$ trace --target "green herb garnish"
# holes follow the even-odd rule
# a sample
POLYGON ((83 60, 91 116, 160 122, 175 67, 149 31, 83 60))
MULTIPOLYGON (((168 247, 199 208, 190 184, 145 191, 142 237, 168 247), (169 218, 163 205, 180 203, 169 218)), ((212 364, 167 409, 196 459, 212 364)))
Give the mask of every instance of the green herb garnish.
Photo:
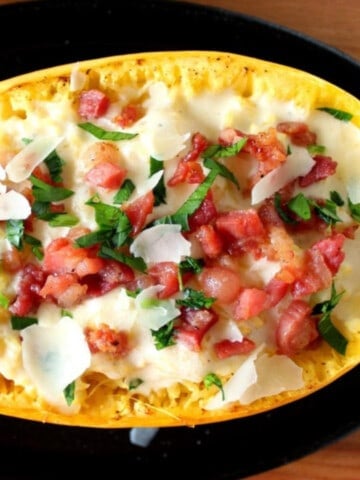
POLYGON ((86 122, 78 124, 79 127, 99 139, 104 140, 116 141, 129 140, 137 136, 137 133, 128 133, 117 131, 108 131, 89 122, 86 122))
POLYGON ((30 325, 37 324, 39 320, 35 317, 25 316, 20 316, 12 315, 11 318, 11 325, 13 330, 21 330, 30 326, 30 325))
POLYGON ((69 406, 73 403, 75 396, 75 381, 72 381, 63 391, 63 392, 67 405, 69 406))
POLYGON ((224 402, 225 398, 225 394, 222 383, 221 379, 214 373, 209 373, 204 377, 203 381, 206 388, 210 388, 213 384, 214 385, 220 389, 222 395, 222 399, 224 402))
POLYGON ((203 309, 203 308, 207 309, 211 308, 211 307, 216 300, 216 298, 210 297, 206 297, 204 293, 200 291, 190 288, 186 288, 183 292, 183 299, 176 299, 176 305, 183 306, 195 309, 203 309))
POLYGON ((326 342, 342 355, 345 354, 348 341, 334 325, 331 320, 331 313, 340 300, 344 292, 337 293, 333 281, 331 289, 331 295, 330 299, 317 304, 313 307, 312 314, 315 315, 320 315, 318 326, 319 332, 326 342))
POLYGON ((174 335, 174 321, 172 320, 157 330, 151 330, 152 337, 154 338, 154 343, 157 351, 175 344, 174 335))
POLYGON ((350 113, 342 110, 328 107, 319 107, 318 110, 323 111, 330 114, 331 115, 335 118, 346 122, 350 121, 353 118, 353 114, 350 113))

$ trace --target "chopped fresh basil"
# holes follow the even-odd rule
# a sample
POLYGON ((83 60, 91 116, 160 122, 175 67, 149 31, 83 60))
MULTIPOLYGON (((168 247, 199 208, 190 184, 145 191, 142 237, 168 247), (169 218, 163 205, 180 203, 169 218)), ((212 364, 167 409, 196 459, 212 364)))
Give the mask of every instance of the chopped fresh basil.
POLYGON ((126 289, 126 294, 131 298, 136 298, 138 295, 142 290, 139 287, 138 289, 132 290, 130 290, 126 289))
POLYGON ((49 202, 35 201, 32 205, 32 212, 37 218, 48 222, 50 226, 55 227, 68 226, 72 226, 76 225, 79 221, 77 217, 71 214, 64 212, 51 212, 51 203, 49 202))
POLYGON ((7 309, 9 307, 10 301, 1 291, 0 293, 0 307, 7 309))
MULTIPOLYGON (((164 176, 163 174, 157 184, 153 190, 154 195, 155 199, 154 204, 156 206, 166 203, 166 190, 164 180, 164 176)), ((150 177, 159 171, 164 170, 163 162, 156 159, 150 156, 150 177)))
POLYGON ((341 221, 336 212, 337 206, 332 200, 327 199, 324 205, 320 205, 319 203, 315 202, 313 202, 314 210, 317 215, 326 223, 330 225, 334 225, 336 223, 341 221))
POLYGON ((186 231, 189 230, 188 218, 200 207, 206 196, 217 176, 219 172, 217 165, 209 172, 205 179, 193 192, 179 209, 172 215, 164 217, 158 219, 153 223, 158 224, 181 224, 182 230, 186 231))
POLYGON ((208 309, 212 306, 216 299, 212 297, 206 297, 203 292, 190 288, 186 288, 183 292, 183 298, 176 300, 176 305, 183 306, 195 309, 204 309, 202 308, 208 309))
POLYGON ((61 309, 60 315, 62 316, 60 317, 66 317, 73 318, 73 315, 71 311, 65 309, 61 309))
POLYGON ((220 389, 222 395, 222 399, 224 402, 225 398, 225 394, 222 383, 221 379, 214 373, 208 373, 203 379, 205 387, 209 388, 213 385, 214 385, 220 389))
POLYGON ((294 197, 289 201, 287 205, 289 209, 293 212, 299 217, 304 220, 309 220, 311 217, 311 210, 309 202, 307 198, 301 193, 300 193, 294 197))
POLYGON ((337 191, 331 191, 330 194, 330 200, 336 204, 338 206, 343 206, 345 203, 341 196, 340 195, 337 191))
POLYGON ((225 158, 229 157, 234 156, 240 152, 247 142, 247 138, 245 136, 232 145, 228 146, 217 145, 213 145, 209 147, 203 152, 202 156, 203 158, 212 159, 225 158))
POLYGON ((73 403, 75 396, 75 380, 68 385, 67 386, 63 391, 64 396, 67 404, 69 406, 73 403))
POLYGON ((38 319, 36 317, 11 315, 11 325, 13 330, 21 330, 30 326, 31 325, 36 324, 38 323, 38 319))
POLYGON ((353 117, 353 114, 350 113, 342 110, 329 107, 319 107, 318 110, 323 111, 330 114, 331 115, 335 118, 346 122, 350 121, 353 117))
POLYGON ((102 245, 99 252, 99 256, 103 258, 110 258, 122 263, 126 264, 132 268, 141 272, 146 272, 147 268, 146 264, 143 259, 144 258, 130 256, 123 253, 110 248, 104 245, 102 245))
POLYGON ((113 199, 113 203, 116 204, 120 204, 120 205, 128 200, 135 189, 135 185, 134 184, 130 179, 126 179, 123 183, 120 189, 118 190, 113 199))
POLYGON ((133 390, 135 389, 143 383, 145 382, 140 378, 133 378, 135 379, 131 379, 129 383, 129 390, 133 390))
POLYGON ((310 155, 321 154, 322 154, 325 152, 326 148, 324 145, 313 144, 307 146, 307 149, 310 155))
POLYGON ((57 150, 53 150, 46 158, 44 161, 49 171, 50 176, 53 181, 57 183, 62 181, 62 174, 63 166, 65 162, 60 158, 56 151, 57 150))
POLYGON ((355 221, 360 222, 360 203, 358 203, 354 204, 348 196, 348 205, 349 211, 351 216, 355 221))
POLYGON ((207 168, 212 169, 217 168, 220 175, 234 183, 239 190, 240 187, 239 183, 238 181, 232 172, 226 167, 215 160, 210 158, 206 158, 204 161, 204 164, 207 168))
POLYGON ((108 131, 89 122, 79 123, 78 126, 87 132, 99 139, 104 140, 116 141, 129 140, 137 136, 137 133, 128 133, 117 131, 108 131))
POLYGON ((30 235, 25 233, 23 237, 25 243, 26 243, 31 246, 31 249, 34 255, 38 260, 42 260, 44 255, 43 248, 40 240, 30 235))
POLYGON ((315 315, 320 315, 318 326, 319 332, 326 342, 342 355, 344 355, 347 347, 348 341, 338 329, 334 325, 331 320, 331 313, 340 300, 344 292, 337 293, 333 281, 331 289, 331 295, 330 299, 317 304, 313 307, 312 314, 315 315))
POLYGON ((68 189, 60 187, 56 187, 49 184, 39 179, 33 175, 31 175, 30 180, 33 186, 32 192, 36 201, 41 202, 57 202, 65 199, 73 195, 75 193, 68 189))
POLYGON ((175 344, 174 337, 174 321, 172 320, 157 330, 151 330, 151 333, 154 339, 154 343, 157 350, 165 348, 175 344))
POLYGON ((279 216, 284 222, 289 224, 293 224, 297 223, 296 220, 289 216, 283 208, 282 205, 281 200, 281 196, 277 191, 274 196, 274 206, 279 216))
POLYGON ((190 272, 195 273, 199 273, 201 272, 203 268, 205 263, 203 259, 196 259, 192 257, 188 256, 187 256, 180 262, 179 266, 179 269, 181 273, 190 272))
POLYGON ((16 248, 20 251, 23 247, 24 225, 24 224, 23 220, 7 220, 6 223, 6 237, 9 242, 16 248))
POLYGON ((103 203, 97 195, 96 195, 86 202, 87 205, 92 206, 95 210, 95 219, 100 229, 85 235, 78 238, 75 243, 80 247, 88 247, 105 241, 111 247, 117 248, 123 245, 128 241, 132 228, 131 223, 125 212, 114 206, 103 203))

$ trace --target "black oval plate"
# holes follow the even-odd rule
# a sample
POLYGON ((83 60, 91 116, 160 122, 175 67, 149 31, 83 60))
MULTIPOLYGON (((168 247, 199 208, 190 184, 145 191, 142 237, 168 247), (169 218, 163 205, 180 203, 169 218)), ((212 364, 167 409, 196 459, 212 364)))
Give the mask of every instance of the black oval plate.
MULTIPOLYGON (((0 416, 1 478, 32 478, 47 475, 57 477, 74 474, 79 467, 82 475, 95 474, 124 476, 124 472, 136 478, 152 476, 158 479, 181 478, 212 480, 235 480, 279 466, 308 454, 348 433, 360 425, 359 393, 360 367, 357 367, 333 384, 310 396, 267 413, 255 415, 249 418, 192 428, 184 427, 161 429, 147 448, 136 446, 129 442, 129 430, 80 428, 56 426, 0 416)), ((248 55, 293 66, 320 76, 360 98, 360 65, 348 56, 337 50, 296 32, 252 17, 234 13, 223 9, 204 7, 183 2, 138 0, 126 3, 115 0, 88 1, 84 0, 50 0, 11 5, 0 7, 0 80, 41 68, 80 60, 125 53, 161 50, 220 50, 248 55)))

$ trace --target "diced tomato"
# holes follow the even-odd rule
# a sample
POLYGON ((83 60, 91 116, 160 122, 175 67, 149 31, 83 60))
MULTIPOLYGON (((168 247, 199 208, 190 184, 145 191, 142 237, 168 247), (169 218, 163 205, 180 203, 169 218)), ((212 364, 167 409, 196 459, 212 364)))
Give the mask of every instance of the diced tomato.
POLYGON ((142 108, 138 105, 132 104, 128 104, 122 109, 121 113, 117 115, 114 119, 114 122, 118 124, 120 127, 125 128, 129 127, 132 125, 141 117, 142 113, 142 108))
POLYGON ((46 272, 54 274, 75 273, 80 277, 99 272, 102 268, 104 263, 103 260, 92 255, 92 251, 89 249, 75 247, 69 238, 59 237, 51 242, 45 250, 43 262, 43 268, 46 272))
POLYGON ((110 104, 110 101, 106 94, 101 91, 97 89, 91 89, 89 90, 83 91, 80 93, 79 100, 78 112, 81 117, 88 120, 95 119, 104 115, 106 112, 110 104))
POLYGON ((120 187, 126 177, 127 171, 123 168, 118 165, 106 161, 97 163, 91 170, 89 170, 85 176, 85 180, 93 185, 98 186, 109 189, 116 189, 120 187))
POLYGON ((87 286, 79 284, 77 275, 69 273, 57 275, 49 275, 43 287, 39 293, 44 299, 50 299, 55 301, 60 306, 64 308, 68 308, 78 304, 85 297, 87 290, 87 286))
POLYGON ((227 212, 219 215, 216 219, 215 224, 216 228, 221 234, 238 239, 260 237, 264 237, 266 232, 262 222, 256 210, 254 209, 250 209, 248 210, 240 210, 227 212))
POLYGON ((315 243, 311 248, 315 248, 320 251, 324 259, 326 264, 334 276, 338 272, 339 268, 345 257, 345 253, 342 249, 345 240, 345 236, 341 233, 336 233, 331 236, 315 243))
POLYGON ((237 321, 246 320, 257 315, 266 309, 268 305, 268 297, 267 293, 263 290, 258 288, 244 288, 240 293, 235 303, 234 310, 234 316, 237 321))
POLYGON ((36 310, 38 307, 42 299, 40 292, 46 280, 46 275, 39 266, 32 264, 27 264, 20 272, 20 277, 17 288, 17 295, 14 302, 9 309, 12 314, 20 316, 24 316, 36 310))
POLYGON ((276 331, 276 341, 280 353, 291 356, 308 347, 312 342, 318 338, 319 334, 316 327, 316 322, 311 316, 311 307, 305 302, 301 300, 294 300, 282 314, 279 319, 276 331))
POLYGON ((219 303, 226 304, 231 303, 239 295, 242 285, 239 275, 229 268, 222 266, 216 266, 212 267, 205 267, 198 276, 198 278, 201 287, 205 294, 210 297, 215 297, 219 303))
POLYGON ((231 356, 247 354, 254 350, 256 344, 250 339, 245 337, 240 341, 233 341, 226 339, 220 341, 214 344, 214 350, 216 355, 219 359, 223 359, 227 358, 231 356))
POLYGON ((218 318, 217 314, 213 311, 205 309, 199 309, 183 308, 181 316, 181 324, 175 328, 175 336, 178 341, 186 345, 190 349, 194 351, 201 351, 201 343, 204 336, 209 329, 217 322, 218 318))
POLYGON ((287 293, 289 289, 289 283, 285 282, 275 277, 265 286, 264 290, 267 295, 267 303, 266 308, 270 308, 275 306, 284 298, 287 293))
POLYGON ((302 122, 292 121, 287 121, 277 124, 277 130, 290 136, 291 141, 294 145, 306 147, 306 146, 316 144, 316 134, 310 131, 308 125, 302 122))
POLYGON ((128 217, 132 225, 132 230, 131 235, 134 236, 138 234, 143 228, 146 222, 147 216, 153 211, 155 197, 152 191, 150 191, 137 199, 131 203, 124 206, 123 210, 128 217))
POLYGON ((85 276, 82 278, 81 282, 87 286, 87 295, 94 297, 103 295, 120 285, 126 285, 129 283, 134 281, 135 275, 132 269, 128 266, 122 263, 110 259, 108 260, 104 260, 104 265, 98 273, 85 276))
POLYGON ((258 214, 261 221, 263 223, 264 227, 268 229, 274 226, 281 227, 285 224, 277 212, 274 205, 273 199, 266 199, 260 206, 258 210, 258 214))
POLYGON ((201 154, 208 146, 208 141, 201 133, 197 132, 193 135, 192 140, 192 149, 187 153, 183 159, 184 162, 194 161, 198 159, 201 154))
POLYGON ((155 284, 161 285, 165 288, 157 294, 160 299, 167 298, 179 291, 179 273, 177 264, 173 262, 161 262, 151 266, 148 270, 149 275, 155 280, 155 284))
POLYGON ((213 258, 219 256, 222 251, 223 247, 223 242, 220 235, 214 228, 210 223, 206 225, 202 225, 197 229, 195 234, 197 239, 198 239, 204 253, 206 257, 213 258))
POLYGON ((103 322, 99 327, 87 327, 84 331, 86 339, 90 349, 91 353, 107 353, 117 358, 124 357, 129 353, 130 349, 128 334, 124 331, 118 331, 111 328, 103 322))
POLYGON ((298 279, 295 281, 291 287, 291 292, 294 298, 298 299, 324 289, 330 286, 332 281, 332 273, 328 267, 320 250, 316 248, 311 248, 305 252, 304 267, 298 279))
POLYGON ((331 157, 319 155, 314 156, 315 164, 309 172, 304 176, 298 179, 299 186, 303 188, 308 186, 314 183, 324 179, 332 175, 336 172, 337 164, 331 157))
POLYGON ((209 191, 198 209, 191 215, 190 215, 188 219, 190 230, 194 231, 202 225, 208 224, 215 219, 218 213, 215 205, 211 191, 209 191))
POLYGON ((201 164, 195 161, 187 161, 182 160, 178 164, 176 169, 174 173, 167 183, 168 186, 173 187, 181 183, 186 183, 190 184, 201 183, 205 177, 201 164))

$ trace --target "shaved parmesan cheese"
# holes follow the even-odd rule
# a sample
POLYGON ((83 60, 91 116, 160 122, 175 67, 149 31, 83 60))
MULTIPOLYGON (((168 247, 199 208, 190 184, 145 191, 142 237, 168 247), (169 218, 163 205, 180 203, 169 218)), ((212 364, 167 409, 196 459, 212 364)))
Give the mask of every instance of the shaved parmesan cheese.
POLYGON ((6 170, 9 180, 16 182, 20 182, 28 178, 34 169, 59 145, 62 140, 62 137, 37 137, 30 143, 23 148, 19 153, 15 155, 7 165, 6 170))
POLYGON ((142 257, 146 263, 155 263, 169 261, 179 263, 186 256, 190 256, 191 250, 191 243, 185 239, 181 233, 181 226, 176 224, 161 224, 144 230, 137 236, 131 245, 130 252, 136 257, 142 257))
POLYGON ((76 63, 73 68, 71 72, 70 81, 70 91, 74 92, 82 90, 85 84, 87 77, 85 73, 80 71, 79 70, 79 63, 76 63))
POLYGON ((143 182, 138 185, 137 185, 135 190, 129 199, 129 203, 144 195, 155 188, 163 175, 163 170, 160 170, 154 174, 143 182))
POLYGON ((35 324, 28 327, 21 331, 23 363, 25 370, 39 391, 47 401, 53 404, 62 405, 66 404, 63 394, 63 390, 83 373, 90 365, 91 354, 81 327, 72 319, 64 316, 55 326, 43 326, 35 324))
POLYGON ((6 178, 6 172, 2 165, 0 165, 0 181, 4 181, 6 178))
POLYGON ((220 408, 229 403, 237 401, 244 405, 251 403, 258 399, 286 391, 300 389, 305 385, 302 376, 302 369, 295 364, 290 358, 282 355, 278 355, 270 356, 266 354, 259 355, 263 347, 259 347, 248 357, 231 378, 223 387, 225 399, 222 399, 222 393, 219 392, 205 404, 205 410, 212 410, 220 408))
POLYGON ((159 300, 157 297, 157 293, 162 290, 163 286, 155 285, 142 290, 136 298, 135 303, 139 313, 139 319, 140 323, 153 330, 157 330, 181 314, 180 310, 175 307, 175 299, 167 300, 159 300))
POLYGON ((252 205, 259 203, 274 194, 280 189, 298 177, 306 175, 311 170, 315 163, 315 162, 306 149, 298 147, 292 146, 292 153, 287 158, 285 162, 262 178, 254 186, 251 193, 251 201, 252 205))
POLYGON ((0 220, 7 220, 11 219, 14 220, 24 219, 28 218, 31 213, 31 207, 26 197, 19 193, 13 190, 11 190, 5 193, 0 193, 0 220))

